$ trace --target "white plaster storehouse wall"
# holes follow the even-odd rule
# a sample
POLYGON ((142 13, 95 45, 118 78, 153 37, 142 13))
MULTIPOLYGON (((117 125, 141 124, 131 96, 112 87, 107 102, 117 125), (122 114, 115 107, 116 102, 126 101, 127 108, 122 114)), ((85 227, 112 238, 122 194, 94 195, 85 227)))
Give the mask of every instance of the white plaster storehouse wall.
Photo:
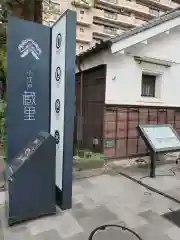
POLYGON ((136 55, 144 57, 149 57, 161 60, 165 60, 174 62, 170 68, 167 68, 163 66, 148 63, 144 63, 138 64, 132 56, 128 56, 120 54, 116 56, 109 55, 107 72, 106 89, 106 104, 121 104, 144 105, 173 106, 180 106, 180 32, 174 32, 163 37, 157 37, 150 43, 145 44, 141 46, 141 51, 137 50, 135 54, 136 55), (147 98, 141 97, 141 80, 142 72, 147 72, 156 74, 161 76, 157 80, 157 98, 147 98))
MULTIPOLYGON (((108 50, 106 50, 101 52, 97 54, 95 54, 89 57, 84 60, 83 61, 81 64, 81 69, 82 71, 90 68, 95 67, 101 64, 106 64, 106 62, 108 58, 111 53, 110 49, 108 50)), ((76 73, 80 72, 79 71, 76 65, 76 73)))
POLYGON ((89 58, 83 61, 82 68, 84 70, 102 64, 107 64, 106 88, 105 101, 106 104, 117 104, 140 105, 169 106, 175 106, 180 107, 180 33, 176 30, 162 36, 157 36, 154 38, 147 40, 148 43, 137 47, 136 51, 132 53, 137 56, 149 57, 161 60, 165 60, 174 62, 170 68, 167 68, 163 66, 148 63, 144 63, 138 64, 138 62, 131 56, 123 54, 113 54, 109 51, 105 51, 99 54, 93 55, 89 58), (150 72, 161 76, 157 79, 157 98, 147 98, 141 97, 141 82, 142 72, 150 72))
MULTIPOLYGON (((111 48, 112 52, 113 53, 126 49, 126 48, 141 42, 146 41, 146 40, 163 33, 175 28, 180 26, 180 16, 176 16, 178 17, 169 18, 169 20, 161 22, 160 23, 142 31, 136 33, 136 34, 128 36, 129 37, 124 38, 119 41, 114 42, 111 48)), ((153 21, 155 22, 158 20, 156 19, 153 21)), ((165 16, 164 14, 164 20, 166 15, 165 16)), ((169 15, 170 17, 170 14, 169 15)))
POLYGON ((171 30, 170 34, 163 34, 159 36, 157 36, 151 39, 147 40, 148 44, 144 44, 138 52, 140 56, 146 55, 146 56, 154 58, 157 57, 160 59, 162 59, 177 62, 175 63, 180 63, 180 53, 179 55, 180 49, 180 28, 178 29, 171 30))

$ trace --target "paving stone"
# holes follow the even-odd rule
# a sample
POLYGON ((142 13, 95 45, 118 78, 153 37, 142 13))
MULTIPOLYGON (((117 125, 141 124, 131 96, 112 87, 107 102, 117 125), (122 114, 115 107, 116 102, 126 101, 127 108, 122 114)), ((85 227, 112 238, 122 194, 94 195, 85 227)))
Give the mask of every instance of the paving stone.
POLYGON ((66 240, 88 240, 88 236, 90 236, 86 233, 80 233, 73 236, 74 237, 66 238, 66 240))
POLYGON ((93 188, 92 188, 89 190, 87 190, 89 191, 85 190, 86 191, 88 192, 85 193, 88 198, 92 200, 93 200, 93 201, 96 205, 100 205, 101 204, 102 206, 103 201, 106 199, 107 195, 107 189, 106 191, 101 187, 99 187, 98 183, 97 186, 93 188))
MULTIPOLYGON (((137 240, 137 238, 130 233, 118 229, 118 230, 114 228, 109 228, 107 231, 99 232, 98 233, 94 235, 93 240, 111 240, 109 239, 117 240, 121 239, 126 240, 137 240)), ((90 235, 90 231, 87 233, 81 233, 72 237, 73 238, 68 238, 65 240, 88 240, 88 239, 90 235)), ((123 224, 121 223, 121 225, 125 225, 123 224)), ((117 222, 116 224, 118 224, 117 222)))
POLYGON ((4 240, 30 240, 31 238, 29 231, 24 226, 18 225, 19 226, 12 227, 8 227, 4 229, 3 230, 4 236, 4 240))
POLYGON ((103 206, 99 206, 95 208, 95 209, 87 211, 87 214, 91 217, 98 219, 103 219, 105 223, 106 222, 114 220, 118 220, 117 215, 116 215, 110 211, 109 210, 107 207, 103 206))
MULTIPOLYGON (((2 232, 0 226, 0 240, 42 240, 51 239, 56 240, 88 240, 89 233, 96 227, 106 224, 119 224, 133 229, 142 236, 142 240, 177 240, 177 236, 180 236, 178 228, 174 225, 161 217, 159 214, 170 211, 169 208, 173 210, 180 207, 180 206, 162 196, 153 193, 141 186, 124 177, 116 176, 103 175, 96 177, 74 182, 73 189, 73 210, 61 211, 58 207, 56 215, 39 219, 38 220, 18 225, 12 228, 7 228, 6 224, 6 220, 4 216, 4 206, 0 207, 0 217, 3 230, 3 235, 4 239, 2 237, 2 232)), ((92 240, 110 239, 114 240, 118 239, 129 240, 136 240, 126 234, 111 230, 110 231, 99 234, 92 240)), ((159 183, 163 184, 162 179, 159 183)))
MULTIPOLYGON (((48 230, 50 231, 46 231, 42 233, 36 235, 31 238, 31 240, 62 240, 62 238, 61 238, 56 230, 48 230)), ((25 238, 24 240, 26 240, 25 238)))
POLYGON ((82 209, 72 209, 72 216, 77 220, 87 217, 88 217, 88 215, 85 209, 81 208, 82 209))
POLYGON ((85 195, 84 193, 78 193, 74 195, 73 194, 72 200, 73 198, 73 203, 76 204, 80 203, 84 201, 85 195))
POLYGON ((6 227, 7 223, 7 221, 5 215, 5 209, 4 205, 1 205, 0 208, 0 218, 2 226, 2 227, 6 227))
POLYGON ((95 209, 97 207, 103 205, 99 202, 97 202, 93 201, 90 197, 85 197, 82 203, 84 209, 91 210, 95 209))
POLYGON ((82 232, 84 232, 83 229, 75 218, 67 211, 65 211, 63 215, 56 218, 54 219, 56 220, 54 224, 55 229, 58 231, 59 235, 63 238, 69 238, 73 236, 82 232))
POLYGON ((169 201, 168 204, 168 209, 171 211, 175 211, 180 209, 180 204, 176 203, 172 201, 169 201))
POLYGON ((92 211, 90 216, 82 219, 81 219, 78 221, 79 223, 83 228, 86 233, 90 234, 91 231, 97 227, 98 227, 105 224, 119 224, 123 226, 127 226, 126 225, 123 221, 118 221, 120 220, 116 218, 115 219, 113 214, 111 212, 109 217, 105 214, 107 214, 107 209, 103 215, 102 213, 100 212, 104 210, 103 209, 102 207, 101 210, 97 210, 97 212, 96 214, 92 214, 92 211), (112 219, 112 215, 113 217, 112 219))
POLYGON ((56 208, 56 215, 53 216, 60 216, 64 213, 63 212, 57 205, 56 208))
POLYGON ((180 228, 177 227, 175 226, 167 230, 166 234, 173 240, 179 240, 180 238, 180 228))
POLYGON ((1 220, 0 222, 0 240, 4 240, 3 228, 2 227, 1 220))
POLYGON ((28 234, 28 230, 27 225, 26 223, 22 223, 18 225, 14 225, 13 227, 8 227, 7 226, 6 231, 12 232, 10 233, 15 234, 18 233, 16 234, 23 232, 27 232, 28 234))
POLYGON ((165 192, 165 193, 170 195, 171 196, 180 200, 180 188, 172 188, 171 186, 171 189, 165 192))
POLYGON ((123 205, 115 204, 111 204, 111 203, 107 206, 109 210, 118 216, 119 220, 123 221, 128 227, 133 228, 137 228, 146 224, 148 222, 140 216, 135 212, 134 212, 127 207, 123 205))
POLYGON ((107 181, 109 181, 110 177, 109 179, 110 176, 106 174, 104 174, 104 175, 92 177, 93 178, 89 178, 89 180, 91 183, 97 185, 95 184, 103 183, 107 181))
MULTIPOLYGON (((28 230, 27 226, 27 222, 26 222, 9 227, 7 223, 7 219, 5 215, 5 208, 3 207, 0 208, 0 213, 1 225, 3 230, 4 240, 18 239, 21 240, 25 239, 29 240, 30 236, 30 232, 28 230)), ((1 237, 0 239, 1 240, 1 237)))
POLYGON ((5 202, 5 192, 0 192, 0 205, 3 205, 5 202))
POLYGON ((79 185, 82 189, 86 189, 89 190, 94 187, 94 184, 87 179, 82 179, 84 180, 79 180, 79 185))
POLYGON ((94 235, 93 240, 111 240, 109 239, 116 240, 121 240, 119 239, 128 240, 137 240, 137 237, 131 233, 126 231, 122 231, 121 229, 113 228, 108 228, 107 230, 101 231, 98 232, 94 235))
POLYGON ((147 178, 143 180, 143 182, 151 186, 164 192, 168 192, 169 191, 173 188, 175 188, 179 187, 179 182, 176 178, 176 177, 172 176, 174 177, 160 176, 162 177, 157 177, 153 179, 151 178, 147 178))
POLYGON ((162 217, 156 213, 151 211, 148 211, 144 212, 139 214, 139 215, 147 220, 149 223, 155 225, 153 226, 159 229, 163 232, 167 230, 168 229, 173 227, 173 224, 162 217))
POLYGON ((100 218, 91 217, 87 217, 82 219, 81 219, 78 221, 79 223, 82 227, 86 233, 90 234, 91 231, 97 227, 106 223, 109 223, 110 221, 109 222, 105 222, 104 220, 100 218))
POLYGON ((171 202, 171 201, 168 200, 170 199, 167 199, 160 195, 154 194, 149 195, 151 196, 147 196, 148 206, 149 209, 145 210, 144 211, 144 212, 150 210, 150 209, 154 212, 155 212, 159 215, 161 215, 167 212, 167 208, 168 209, 171 202))
POLYGON ((148 224, 143 226, 138 229, 136 229, 136 231, 143 240, 173 240, 167 235, 162 233, 160 229, 155 228, 155 225, 148 224))
POLYGON ((96 208, 98 206, 91 198, 84 196, 82 201, 74 202, 73 203, 73 209, 78 209, 82 208, 87 210, 91 210, 96 208))
POLYGON ((72 208, 76 210, 79 210, 83 208, 83 204, 80 202, 78 203, 72 203, 72 208))
POLYGON ((32 235, 36 235, 41 233, 44 232, 54 229, 56 229, 56 225, 55 227, 56 222, 53 216, 49 216, 49 217, 42 218, 32 221, 28 222, 27 226, 29 231, 30 231, 31 236, 32 235))
POLYGON ((4 233, 4 240, 31 240, 31 236, 28 234, 26 233, 28 232, 21 232, 17 234, 18 233, 14 234, 16 233, 5 232, 7 233, 4 233))
POLYGON ((72 190, 73 195, 80 193, 83 193, 83 189, 79 184, 79 180, 77 183, 76 181, 73 185, 72 190))

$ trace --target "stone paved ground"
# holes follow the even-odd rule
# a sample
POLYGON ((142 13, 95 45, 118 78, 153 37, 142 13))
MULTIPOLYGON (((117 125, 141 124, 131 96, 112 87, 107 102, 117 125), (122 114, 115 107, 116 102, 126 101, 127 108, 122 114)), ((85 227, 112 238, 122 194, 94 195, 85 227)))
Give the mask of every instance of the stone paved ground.
POLYGON ((131 167, 125 168, 121 168, 120 171, 128 175, 137 180, 139 180, 147 185, 167 194, 172 197, 176 199, 180 202, 180 164, 176 165, 175 163, 172 163, 168 164, 164 164, 156 167, 156 178, 151 178, 146 176, 149 176, 149 172, 150 170, 146 168, 131 167))
MULTIPOLYGON (((95 177, 83 180, 75 181, 73 185, 73 209, 64 212, 58 211, 56 216, 54 216, 43 218, 16 226, 12 228, 7 228, 4 216, 4 209, 3 205, 4 199, 4 194, 0 192, 0 204, 1 202, 0 215, 1 222, 0 229, 0 240, 74 240, 87 240, 90 232, 96 227, 102 224, 111 223, 115 223, 127 226, 135 231, 141 236, 143 240, 180 240, 180 229, 160 216, 160 215, 169 211, 169 209, 175 210, 180 208, 180 205, 177 204, 161 196, 151 192, 136 183, 121 176, 102 175, 102 176, 95 177)), ((128 240, 134 240, 138 239, 131 235, 120 231, 110 230, 106 232, 99 233, 94 240, 115 240, 119 239, 128 240)))

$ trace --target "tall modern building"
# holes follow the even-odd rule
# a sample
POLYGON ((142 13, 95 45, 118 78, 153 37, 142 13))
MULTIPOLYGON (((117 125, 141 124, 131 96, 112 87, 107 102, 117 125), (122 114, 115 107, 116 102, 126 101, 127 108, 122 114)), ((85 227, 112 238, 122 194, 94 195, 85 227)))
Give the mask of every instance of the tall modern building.
POLYGON ((59 16, 63 12, 67 9, 71 9, 77 11, 77 54, 82 51, 86 50, 88 48, 93 46, 97 42, 99 42, 123 33, 125 31, 136 27, 142 24, 144 24, 148 21, 163 14, 169 10, 176 8, 180 5, 180 0, 53 0, 50 5, 44 4, 44 23, 48 24, 52 24, 59 16), (47 13, 49 8, 49 14, 47 13))

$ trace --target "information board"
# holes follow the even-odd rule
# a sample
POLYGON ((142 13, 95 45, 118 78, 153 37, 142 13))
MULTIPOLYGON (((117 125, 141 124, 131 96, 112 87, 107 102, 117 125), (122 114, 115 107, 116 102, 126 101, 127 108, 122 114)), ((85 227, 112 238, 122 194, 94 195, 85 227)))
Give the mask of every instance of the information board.
POLYGON ((139 126, 140 130, 148 142, 150 146, 153 150, 155 152, 163 152, 180 150, 180 138, 172 126, 167 124, 168 125, 141 125, 139 126))

